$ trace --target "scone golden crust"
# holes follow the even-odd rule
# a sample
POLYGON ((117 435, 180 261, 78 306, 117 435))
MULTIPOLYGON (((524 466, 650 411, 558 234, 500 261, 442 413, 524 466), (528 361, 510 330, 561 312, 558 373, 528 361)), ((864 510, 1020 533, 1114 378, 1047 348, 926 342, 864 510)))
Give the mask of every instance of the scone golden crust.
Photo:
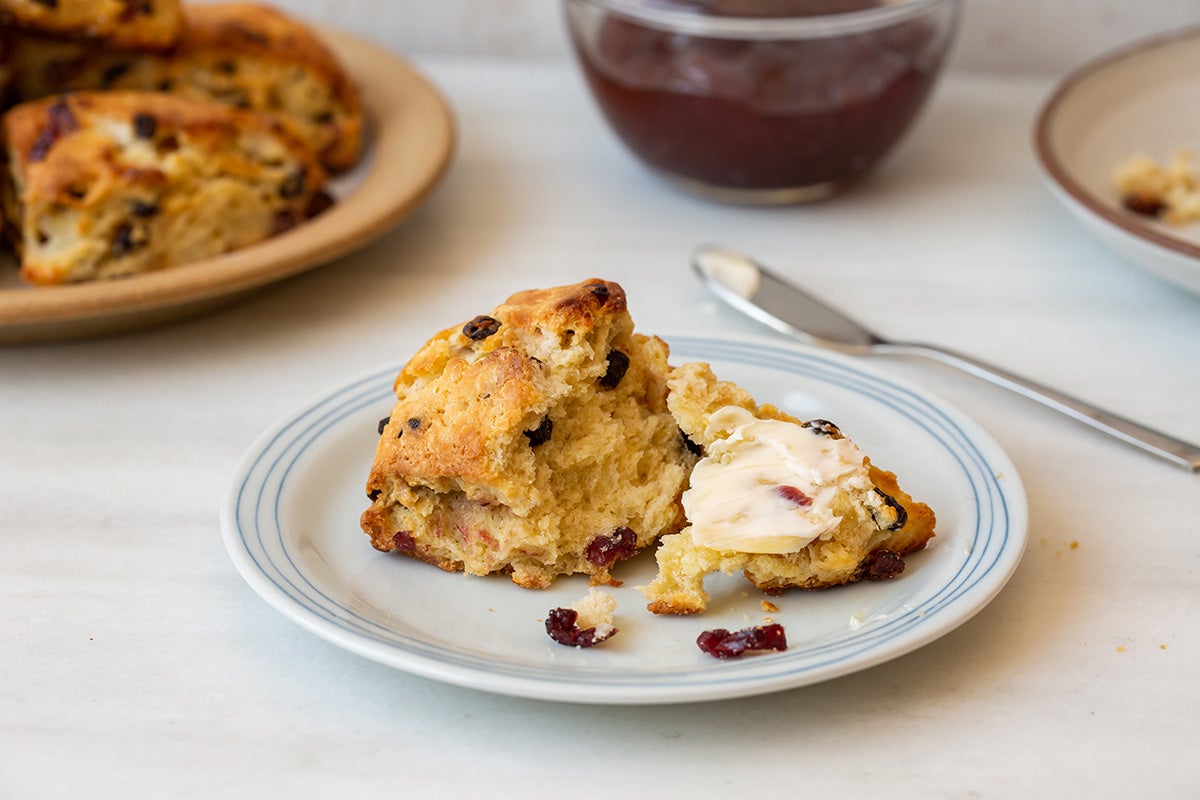
POLYGON ((679 498, 695 460, 666 406, 667 345, 659 339, 635 333, 623 290, 615 283, 592 279, 575 285, 517 293, 496 309, 435 335, 405 366, 394 383, 398 401, 384 424, 366 489, 372 504, 362 515, 362 527, 378 550, 398 551, 448 570, 480 575, 503 572, 524 588, 548 587, 558 575, 584 573, 596 584, 612 583, 611 566, 683 524, 679 498))
MULTIPOLYGON (((934 534, 934 511, 899 488, 894 474, 873 466, 865 456, 856 478, 830 492, 833 527, 791 552, 748 552, 708 547, 694 541, 694 526, 663 538, 656 555, 660 567, 657 578, 643 590, 652 613, 685 614, 704 612, 710 598, 704 588, 704 576, 717 571, 732 574, 740 570, 753 585, 771 595, 789 588, 818 589, 861 580, 893 577, 904 568, 901 556, 922 548, 934 534)), ((718 380, 706 363, 681 364, 669 377, 669 405, 682 430, 708 454, 719 440, 728 438, 733 432, 711 423, 720 409, 745 409, 747 419, 775 420, 807 428, 806 436, 845 439, 835 425, 819 420, 804 423, 769 405, 759 406, 746 391, 732 383, 718 380)), ((792 485, 770 487, 803 507, 813 500, 792 485)))
POLYGON ((18 95, 25 100, 58 91, 111 89, 160 90, 183 96, 215 100, 237 107, 286 116, 330 171, 342 171, 356 164, 362 150, 364 121, 358 91, 333 54, 302 22, 269 6, 237 3, 185 7, 186 26, 176 47, 165 53, 130 52, 36 39, 18 40, 14 45, 18 95))
POLYGON ((133 48, 164 49, 173 45, 179 37, 183 24, 179 0, 0 0, 0 23, 63 37, 102 41, 113 46, 133 48))
POLYGON ((22 278, 37 284, 55 284, 129 275, 213 256, 268 238, 302 221, 310 212, 324 180, 324 172, 307 146, 281 121, 265 115, 231 109, 225 105, 151 92, 94 92, 58 96, 24 104, 8 111, 0 122, 7 164, 0 193, 7 223, 6 231, 20 258, 22 278))

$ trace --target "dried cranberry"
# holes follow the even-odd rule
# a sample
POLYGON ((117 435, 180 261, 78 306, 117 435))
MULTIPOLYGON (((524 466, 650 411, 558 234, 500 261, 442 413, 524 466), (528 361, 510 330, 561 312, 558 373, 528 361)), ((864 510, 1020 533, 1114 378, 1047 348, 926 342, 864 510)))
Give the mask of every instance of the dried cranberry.
POLYGON ((1124 208, 1134 213, 1144 216, 1155 218, 1161 216, 1166 209, 1166 204, 1160 199, 1151 195, 1135 194, 1127 194, 1122 197, 1121 202, 1124 208))
POLYGON ((304 192, 306 183, 306 175, 305 170, 301 168, 290 173, 281 183, 278 192, 279 196, 284 199, 291 199, 299 196, 304 192))
POLYGON ((777 487, 778 493, 787 500, 798 506, 805 507, 810 506, 814 500, 797 487, 789 485, 781 485, 777 487))
POLYGON ((821 419, 814 419, 807 422, 803 423, 803 427, 810 428, 815 432, 822 435, 828 436, 833 439, 842 439, 844 437, 837 425, 827 420, 821 419))
POLYGON ((271 226, 271 235, 279 235, 295 227, 298 222, 296 215, 291 209, 283 209, 275 213, 272 219, 271 226))
POLYGON ((121 20, 127 21, 139 15, 150 16, 153 12, 153 3, 149 0, 125 0, 125 8, 120 17, 121 20))
POLYGON ((127 72, 131 65, 127 62, 119 61, 103 69, 101 77, 101 88, 107 88, 111 87, 113 83, 127 72))
POLYGON ((697 639, 697 645, 703 651, 719 659, 738 657, 749 651, 761 651, 768 650, 785 651, 787 647, 785 632, 779 623, 743 629, 732 633, 726 629, 716 629, 702 632, 697 639))
POLYGON ((608 300, 610 293, 606 284, 597 282, 598 283, 588 284, 587 288, 590 290, 591 294, 599 300, 602 305, 608 300))
POLYGON ((580 629, 577 624, 578 612, 568 608, 555 608, 550 611, 545 622, 547 634, 556 642, 567 646, 582 647, 591 647, 609 638, 619 631, 615 628, 611 628, 603 635, 598 635, 595 627, 580 629))
POLYGON ((313 194, 305 208, 304 215, 308 220, 318 216, 336 205, 336 199, 329 193, 322 190, 313 194))
POLYGON ((387 416, 379 420, 377 428, 378 434, 382 435, 386 427, 390 422, 390 416, 387 416))
POLYGON ((626 526, 616 529, 610 536, 598 536, 589 543, 584 554, 588 561, 597 566, 606 567, 619 560, 624 560, 633 556, 636 552, 637 537, 635 532, 626 526))
POLYGON ((367 496, 369 500, 374 501, 378 499, 382 492, 380 489, 374 489, 367 492, 367 496))
POLYGON ((29 155, 29 162, 39 162, 45 159, 51 149, 60 137, 78 129, 78 124, 65 97, 61 97, 47 109, 47 120, 31 148, 29 155))
POLYGON ((149 239, 144 232, 140 233, 127 223, 122 223, 115 228, 110 246, 110 252, 113 257, 121 257, 145 245, 149 239))
POLYGON ((489 316, 480 315, 465 324, 462 331, 465 336, 473 341, 477 341, 485 339, 493 335, 499 330, 501 323, 497 320, 489 316))
POLYGON ((416 547, 415 541, 410 531, 398 531, 393 536, 393 541, 395 549, 401 552, 411 555, 415 553, 416 547))
POLYGON ((160 214, 160 207, 155 203, 134 199, 130 205, 130 212, 135 216, 141 218, 151 218, 160 214))
POLYGON ((904 506, 894 498, 878 489, 878 488, 873 489, 882 499, 886 507, 894 512, 894 519, 888 520, 884 519, 880 519, 881 514, 877 512, 874 516, 875 521, 881 528, 893 531, 901 529, 907 523, 908 517, 908 513, 904 506))
POLYGON ((868 554, 860 563, 856 571, 856 576, 860 579, 875 581, 889 580, 896 577, 904 571, 906 565, 902 558, 891 550, 880 548, 868 554))
POLYGON ((157 121, 155 117, 146 113, 136 113, 133 118, 133 129, 136 136, 142 139, 152 139, 155 135, 157 131, 157 121))
POLYGON ((553 429, 553 421, 547 416, 542 421, 537 428, 530 430, 524 431, 524 435, 528 438, 530 447, 536 447, 541 445, 548 441, 551 437, 553 429))
POLYGON ((605 389, 613 389, 618 385, 624 376, 630 364, 630 357, 623 352, 614 349, 609 352, 607 358, 607 369, 605 374, 599 381, 600 386, 605 389))

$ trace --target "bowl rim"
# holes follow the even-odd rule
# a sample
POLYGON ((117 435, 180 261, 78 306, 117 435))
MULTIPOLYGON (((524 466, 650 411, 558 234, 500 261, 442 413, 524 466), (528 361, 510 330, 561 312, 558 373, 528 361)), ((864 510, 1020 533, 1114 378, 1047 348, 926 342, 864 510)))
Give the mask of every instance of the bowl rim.
POLYGON ((1140 39, 1085 63, 1068 74, 1044 102, 1036 118, 1033 130, 1033 148, 1037 159, 1045 174, 1076 202, 1097 217, 1139 239, 1188 257, 1200 259, 1200 247, 1155 229, 1102 203, 1078 182, 1067 167, 1063 165, 1051 140, 1051 130, 1061 106, 1078 86, 1104 70, 1163 46, 1200 37, 1200 25, 1193 25, 1140 39))
POLYGON ((895 0, 862 10, 812 16, 760 17, 710 16, 694 10, 659 6, 645 0, 566 0, 567 4, 587 5, 653 27, 673 32, 716 38, 761 39, 785 39, 828 38, 874 30, 916 18, 944 6, 949 6, 957 10, 961 0, 895 0))

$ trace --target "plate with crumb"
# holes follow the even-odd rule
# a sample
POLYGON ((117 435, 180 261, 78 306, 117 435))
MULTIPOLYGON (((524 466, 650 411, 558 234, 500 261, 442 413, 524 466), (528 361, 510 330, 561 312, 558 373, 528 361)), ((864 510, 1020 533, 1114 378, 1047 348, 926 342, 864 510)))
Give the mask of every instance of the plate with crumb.
MULTIPOLYGON (((346 128, 336 128, 317 115, 323 130, 298 133, 318 138, 311 144, 330 176, 318 210, 312 217, 287 209, 275 210, 271 223, 288 218, 264 239, 186 263, 124 275, 115 271, 104 277, 37 286, 21 279, 11 252, 0 256, 0 343, 54 341, 138 329, 217 307, 360 248, 401 222, 430 194, 449 165, 454 145, 454 124, 448 105, 429 81, 399 56, 356 36, 324 28, 315 34, 345 71, 361 105, 361 150, 347 151, 343 145, 349 138, 346 128)), ((81 60, 101 77, 88 78, 107 89, 93 94, 107 97, 109 89, 144 89, 149 79, 159 88, 178 87, 180 79, 156 65, 157 74, 139 62, 103 61, 81 60)), ((132 197, 130 222, 120 224, 111 249, 125 253, 139 246, 138 229, 167 213, 159 205, 132 197)), ((176 139, 163 129, 164 111, 155 126, 146 114, 132 116, 134 136, 151 136, 159 150, 176 139)), ((265 96, 261 85, 222 89, 244 108, 248 102, 234 90, 265 96)), ((196 6, 196 14, 245 13, 245 6, 196 6)), ((289 174, 281 184, 280 196, 298 196, 303 187, 289 174)), ((76 107, 63 128, 84 126, 76 107)), ((52 49, 34 47, 28 58, 47 58, 52 49)), ((216 72, 234 71, 228 60, 214 66, 216 72)), ((49 271, 50 282, 60 277, 49 271)))
MULTIPOLYGON (((379 465, 410 459, 383 440, 418 438, 429 420, 396 412, 399 363, 388 364, 330 390, 281 420, 251 445, 236 472, 220 515, 225 545, 239 573, 263 599, 295 623, 348 651, 413 674, 478 690, 546 700, 602 704, 639 704, 693 702, 762 694, 820 682, 882 664, 939 638, 970 619, 999 593, 1017 567, 1027 539, 1027 506, 1020 478, 1001 448, 968 417, 918 387, 845 357, 772 340, 665 336, 673 366, 703 361, 719 377, 748 391, 777 417, 819 421, 814 436, 844 431, 877 463, 895 472, 908 492, 936 511, 936 534, 922 548, 905 556, 903 573, 885 580, 865 580, 818 590, 761 591, 740 575, 714 572, 705 578, 703 604, 680 613, 650 613, 647 592, 659 573, 654 543, 619 563, 586 549, 588 559, 548 579, 543 572, 480 575, 454 574, 423 550, 421 519, 395 535, 398 552, 365 536, 381 512, 379 465), (745 654, 721 648, 743 631, 762 634, 745 654)), ((552 414, 558 425, 522 421, 530 449, 573 435, 566 416, 552 414)), ((496 319, 484 316, 463 327, 472 338, 495 327, 496 319)), ((601 382, 612 377, 612 358, 599 366, 601 382)), ((485 502, 471 513, 493 513, 485 502)), ((808 504, 792 486, 793 502, 808 504)), ((595 505, 608 507, 609 500, 595 495, 595 505)), ((638 352, 624 380, 635 374, 638 352)))
POLYGON ((1131 263, 1190 292, 1200 294, 1200 119, 1194 112, 1195 99, 1200 93, 1200 27, 1193 27, 1136 43, 1088 64, 1066 77, 1045 103, 1035 124, 1034 141, 1037 159, 1051 191, 1098 239, 1131 263))

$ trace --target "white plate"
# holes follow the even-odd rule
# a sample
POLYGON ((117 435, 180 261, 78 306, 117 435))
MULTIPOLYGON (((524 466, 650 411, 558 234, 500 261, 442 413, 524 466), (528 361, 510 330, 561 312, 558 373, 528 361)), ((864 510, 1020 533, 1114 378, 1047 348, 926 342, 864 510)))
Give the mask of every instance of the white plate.
POLYGON ((742 383, 763 402, 773 402, 802 418, 831 418, 860 443, 876 463, 897 472, 905 489, 934 508, 938 516, 937 536, 927 550, 908 558, 908 570, 894 582, 861 584, 820 592, 791 592, 772 600, 781 609, 769 615, 786 627, 789 650, 721 662, 698 650, 694 639, 704 629, 762 624, 761 595, 739 577, 711 576, 707 585, 715 599, 703 617, 657 617, 647 612, 637 587, 653 579, 653 553, 642 553, 616 573, 627 583, 616 591, 618 634, 601 646, 582 651, 557 645, 547 637, 542 623, 549 609, 570 604, 588 592, 584 576, 561 579, 546 591, 523 590, 502 577, 479 578, 446 573, 419 561, 374 551, 357 523, 367 503, 363 490, 377 440, 376 422, 392 410, 392 382, 401 365, 388 365, 318 398, 265 433, 249 450, 235 476, 221 519, 227 549, 241 574, 264 599, 294 621, 341 647, 385 664, 426 677, 493 692, 561 701, 643 704, 718 699, 781 690, 844 675, 895 658, 944 635, 979 611, 1000 591, 1018 564, 1026 540, 1028 507, 1016 469, 995 442, 964 415, 917 388, 844 357, 765 341, 734 341, 678 336, 669 338, 673 361, 708 360, 719 376, 742 383))
POLYGON ((1100 240, 1134 264, 1189 291, 1200 294, 1200 224, 1174 227, 1124 210, 1112 179, 1115 165, 1140 152, 1165 161, 1181 146, 1200 152, 1200 117, 1195 108, 1200 94, 1200 27, 1142 41, 1087 65, 1066 78, 1045 104, 1035 126, 1035 148, 1040 166, 1051 190, 1100 240))

